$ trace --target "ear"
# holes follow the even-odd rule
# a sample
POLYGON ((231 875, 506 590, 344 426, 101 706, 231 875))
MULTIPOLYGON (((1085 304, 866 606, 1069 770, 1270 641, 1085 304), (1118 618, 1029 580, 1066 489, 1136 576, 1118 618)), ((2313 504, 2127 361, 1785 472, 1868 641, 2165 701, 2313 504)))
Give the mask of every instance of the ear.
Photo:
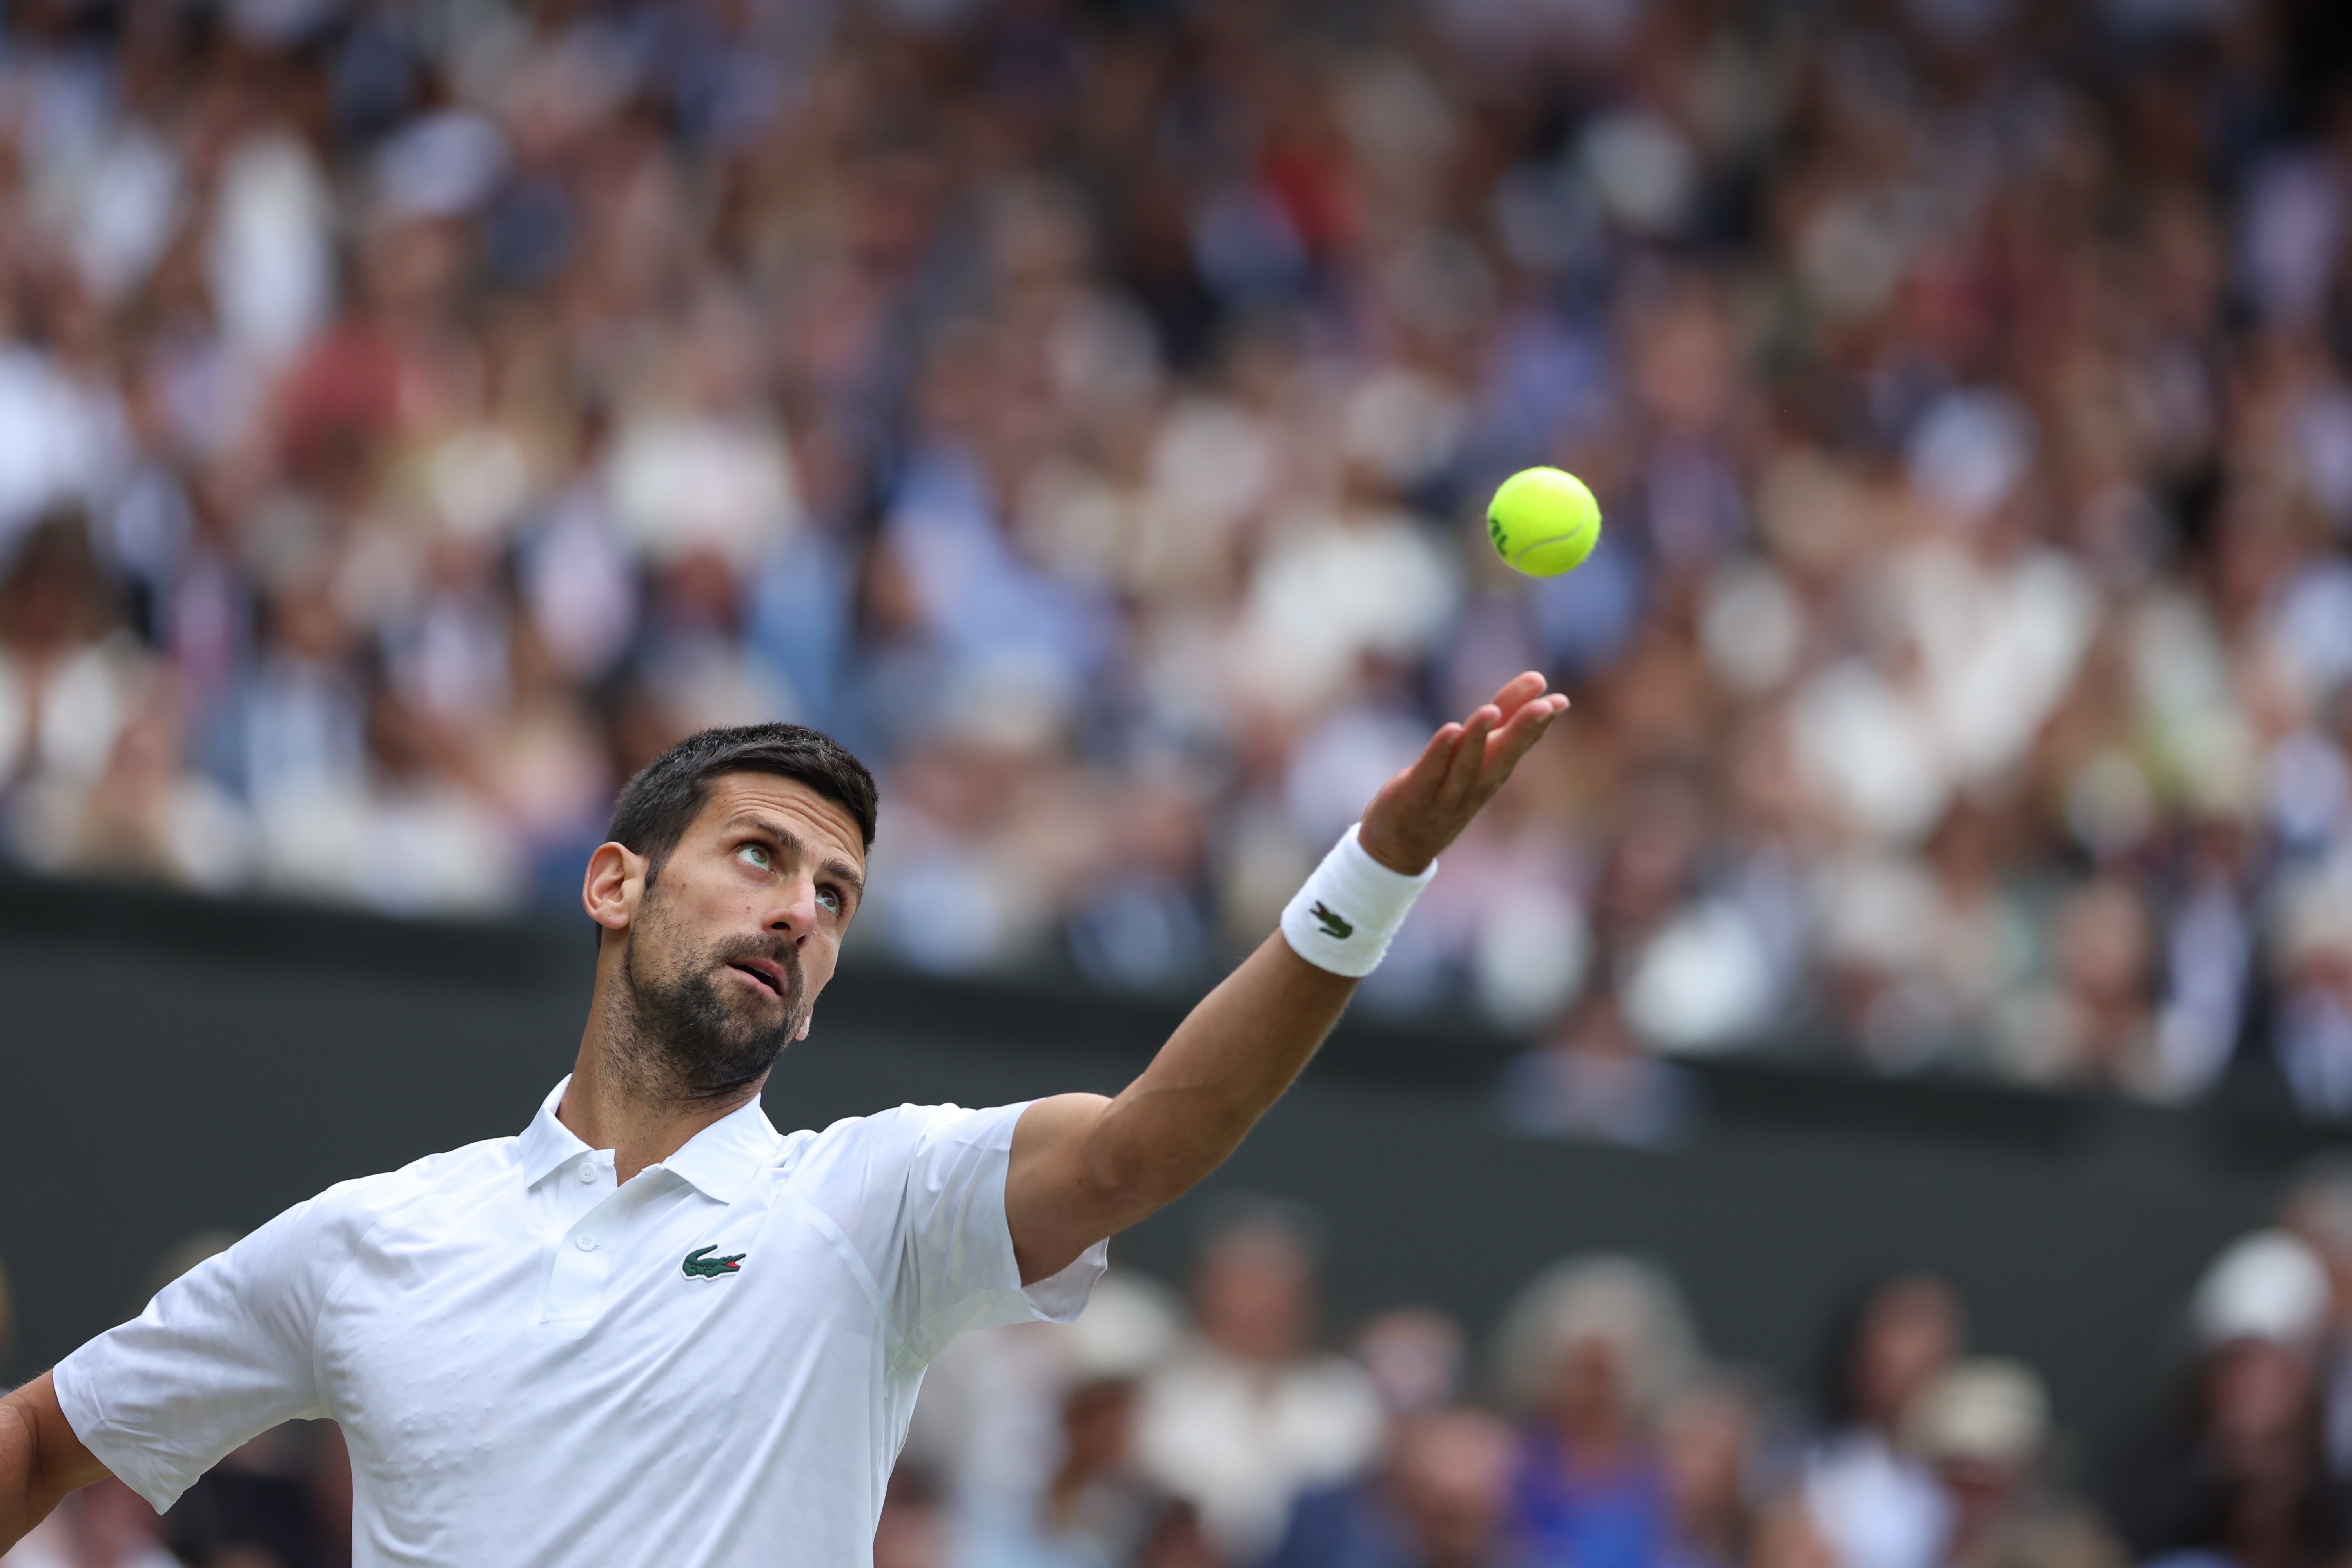
POLYGON ((607 930, 617 931, 627 930, 644 892, 648 860, 617 843, 608 841, 593 851, 583 878, 583 904, 590 918, 607 930))

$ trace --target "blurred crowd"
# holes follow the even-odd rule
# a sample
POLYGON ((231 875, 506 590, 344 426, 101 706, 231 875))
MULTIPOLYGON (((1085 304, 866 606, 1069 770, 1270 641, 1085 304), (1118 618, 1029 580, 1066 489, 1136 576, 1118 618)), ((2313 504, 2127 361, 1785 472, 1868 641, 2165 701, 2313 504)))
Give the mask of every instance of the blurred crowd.
MULTIPOLYGON (((1115 1268, 1076 1323, 986 1331, 957 1340, 929 1371, 874 1542, 875 1568, 2336 1568, 2352 1550, 2352 1163, 2320 1166, 2291 1192, 2273 1226, 2237 1239, 2211 1262, 2180 1312, 2165 1388, 2121 1440, 2095 1454, 2056 1424, 2048 1388, 2034 1367, 1975 1347, 1965 1301, 1933 1272, 1894 1272, 1857 1291, 1831 1326, 1811 1388, 1711 1357, 1673 1279, 1652 1262, 1609 1254, 1562 1260, 1519 1289, 1479 1355, 1457 1321, 1428 1306, 1379 1310, 1326 1349, 1318 1299, 1318 1248, 1313 1215, 1272 1200, 1235 1196, 1204 1231, 1186 1291, 1115 1268)), ((336 1568, 350 1562, 351 1471, 335 1426, 289 1423, 233 1454, 161 1518, 118 1481, 80 1492, 0 1563, 6 1568, 336 1568)), ((180 1248, 157 1270, 164 1281, 231 1238, 206 1235, 180 1248)))
POLYGON ((2331 5, 2291 0, 1421 0, 1266 5, 1245 0, 21 0, 0 29, 0 835, 28 867, 457 913, 570 905, 617 780, 694 727, 782 716, 824 727, 874 761, 886 801, 864 942, 942 972, 1070 965, 1105 985, 1181 989, 1265 931, 1307 869, 1431 727, 1530 666, 1566 682, 1578 708, 1445 864, 1368 996, 1551 1032, 1534 1121, 1589 1121, 1591 1098, 1655 1119, 1633 1064, 1655 1052, 1782 1047, 2179 1100, 2250 1063, 2320 1116, 2352 1112, 2352 298, 2341 263, 2352 225, 2352 34, 2331 5), (1608 518, 1594 560, 1566 578, 1517 579, 1485 547, 1480 509, 1500 476, 1544 461, 1586 476, 1608 518))

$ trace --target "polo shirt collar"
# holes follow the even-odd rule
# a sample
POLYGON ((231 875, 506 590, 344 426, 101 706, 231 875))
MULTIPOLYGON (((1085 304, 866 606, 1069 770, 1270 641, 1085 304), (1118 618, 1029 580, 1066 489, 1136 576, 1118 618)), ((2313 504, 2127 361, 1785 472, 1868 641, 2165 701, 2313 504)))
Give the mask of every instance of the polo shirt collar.
MULTIPOLYGON (((782 1142, 756 1098, 702 1130, 661 1164, 709 1197, 730 1205, 746 1191, 761 1168, 772 1161, 782 1142)), ((518 1153, 526 1187, 531 1186, 589 1147, 555 1115, 571 1079, 568 1074, 545 1098, 536 1115, 519 1138, 518 1153)))
POLYGON ((577 1154, 587 1151, 587 1145, 557 1118, 556 1111, 572 1079, 568 1073, 544 1099, 539 1110, 519 1137, 518 1152, 526 1188, 532 1186, 577 1154))
POLYGON ((761 1170, 772 1161, 783 1140, 765 1117, 761 1099, 756 1095, 743 1105, 702 1130, 661 1164, 717 1201, 730 1204, 746 1192, 761 1170))

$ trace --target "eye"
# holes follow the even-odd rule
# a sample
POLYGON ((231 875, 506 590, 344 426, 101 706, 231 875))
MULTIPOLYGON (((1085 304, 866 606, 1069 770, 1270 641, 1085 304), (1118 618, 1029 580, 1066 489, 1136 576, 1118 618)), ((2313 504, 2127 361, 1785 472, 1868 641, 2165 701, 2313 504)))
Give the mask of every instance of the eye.
POLYGON ((772 861, 770 850, 763 845, 754 842, 740 846, 735 851, 735 856, 748 865, 762 870, 771 868, 772 861))
POLYGON ((829 913, 839 914, 844 907, 844 900, 838 889, 828 888, 819 889, 817 896, 820 903, 829 913))

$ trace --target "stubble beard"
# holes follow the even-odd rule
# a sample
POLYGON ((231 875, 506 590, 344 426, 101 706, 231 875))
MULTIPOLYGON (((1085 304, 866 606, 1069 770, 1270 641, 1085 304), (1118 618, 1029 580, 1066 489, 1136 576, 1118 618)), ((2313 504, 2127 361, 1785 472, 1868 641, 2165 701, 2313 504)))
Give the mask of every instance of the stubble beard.
POLYGON ((625 967, 630 1027, 623 1043, 625 1070, 653 1097, 677 1101, 704 1101, 730 1096, 762 1079, 807 1021, 805 983, 797 949, 789 938, 734 937, 714 943, 666 976, 648 974, 643 962, 647 948, 665 944, 639 940, 665 934, 670 923, 649 899, 628 947, 625 967), (722 991, 730 963, 753 958, 770 960, 783 971, 785 989, 780 1020, 768 1021, 722 991))

